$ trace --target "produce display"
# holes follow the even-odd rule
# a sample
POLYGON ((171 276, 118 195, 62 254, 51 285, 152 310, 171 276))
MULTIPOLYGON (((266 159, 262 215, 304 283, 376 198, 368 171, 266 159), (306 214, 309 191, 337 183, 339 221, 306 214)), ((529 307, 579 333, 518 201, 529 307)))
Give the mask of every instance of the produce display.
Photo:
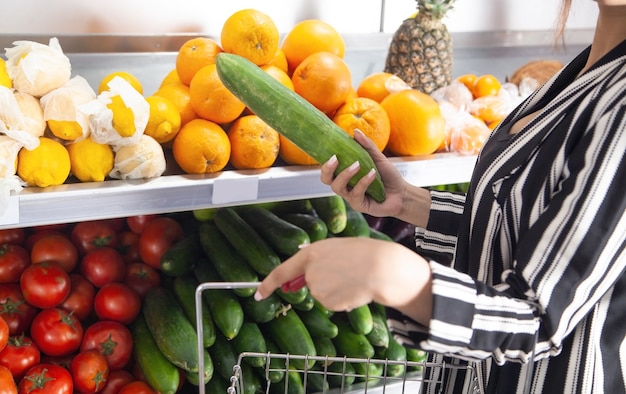
MULTIPOLYGON (((352 209, 337 195, 304 200, 215 208, 164 215, 148 215, 57 225, 0 230, 0 376, 3 387, 13 387, 13 393, 27 393, 34 387, 42 393, 124 393, 143 383, 152 393, 196 392, 201 384, 212 394, 216 385, 225 391, 240 353, 250 352, 421 361, 426 354, 400 346, 387 331, 384 307, 373 303, 345 312, 331 312, 313 299, 307 288, 280 289, 260 303, 253 299, 254 288, 206 290, 202 298, 203 353, 198 354, 194 290, 201 282, 256 282, 305 244, 329 237, 371 237, 391 242, 402 242, 413 236, 410 224, 373 219, 352 209), (203 357, 203 382, 199 381, 199 357, 203 357)), ((269 380, 271 390, 277 390, 287 378, 298 392, 316 392, 319 387, 335 388, 333 377, 305 386, 299 372, 291 370, 291 378, 285 372, 273 371, 269 380)), ((267 389, 264 357, 245 359, 246 393, 265 393, 267 389)), ((320 371, 323 366, 317 361, 290 360, 293 367, 320 371)), ((406 371, 396 365, 385 372, 387 376, 402 376, 406 371)), ((382 367, 370 370, 370 380, 383 375, 382 367)), ((349 365, 358 372, 367 366, 356 362, 349 365)))

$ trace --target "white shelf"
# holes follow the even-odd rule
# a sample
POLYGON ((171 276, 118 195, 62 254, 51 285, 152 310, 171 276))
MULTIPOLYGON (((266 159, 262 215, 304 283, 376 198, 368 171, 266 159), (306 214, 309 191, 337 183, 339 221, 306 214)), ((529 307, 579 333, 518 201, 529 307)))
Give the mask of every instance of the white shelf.
MULTIPOLYGON (((294 200, 329 195, 333 192, 319 180, 319 167, 287 166, 254 171, 228 171, 207 175, 168 175, 146 180, 121 181, 117 180, 94 183, 75 183, 45 188, 29 187, 11 195, 9 205, 13 211, 10 219, 0 220, 0 229, 73 222, 147 214, 179 212, 202 208, 286 200, 294 200)), ((476 156, 466 156, 449 153, 442 153, 423 157, 402 157, 391 159, 408 181, 419 186, 427 186, 467 182, 476 161, 476 156)))

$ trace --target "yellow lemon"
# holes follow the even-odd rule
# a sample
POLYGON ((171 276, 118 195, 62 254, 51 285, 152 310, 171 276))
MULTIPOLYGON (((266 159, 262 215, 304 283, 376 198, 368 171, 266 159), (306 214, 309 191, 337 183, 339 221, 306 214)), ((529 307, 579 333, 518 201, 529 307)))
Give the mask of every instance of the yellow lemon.
POLYGON ((98 143, 89 138, 87 138, 70 144, 66 147, 69 154, 71 166, 71 173, 82 182, 103 182, 112 169, 114 164, 114 153, 111 145, 98 143))
POLYGON ((8 88, 12 88, 13 85, 12 80, 8 74, 6 66, 6 63, 4 59, 0 58, 0 86, 4 86, 8 88))
POLYGON ((51 119, 47 121, 48 127, 53 135, 59 138, 64 140, 71 141, 83 135, 82 126, 76 121, 69 121, 53 120, 51 119))
POLYGON ((146 98, 150 106, 150 116, 144 133, 152 137, 159 143, 163 143, 171 141, 179 131, 181 127, 181 116, 178 109, 172 101, 164 97, 154 95, 146 98))
POLYGON ((120 95, 111 96, 111 102, 106 106, 111 110, 113 117, 112 121, 113 127, 121 137, 130 137, 134 135, 136 131, 135 120, 135 116, 133 111, 131 108, 127 107, 124 101, 120 95))
POLYGON ((123 71, 118 71, 111 73, 104 77, 101 81, 98 88, 98 95, 104 91, 109 90, 108 84, 114 77, 118 76, 124 79, 134 88, 140 93, 143 94, 143 87, 140 81, 135 76, 130 73, 123 71))
POLYGON ((159 87, 162 87, 169 84, 174 83, 182 83, 178 74, 177 70, 174 68, 163 78, 159 87))
POLYGON ((18 155, 18 161, 17 172, 18 176, 30 186, 44 187, 63 184, 69 176, 71 164, 69 154, 65 147, 57 141, 47 137, 39 137, 39 146, 32 150, 22 148, 18 155))

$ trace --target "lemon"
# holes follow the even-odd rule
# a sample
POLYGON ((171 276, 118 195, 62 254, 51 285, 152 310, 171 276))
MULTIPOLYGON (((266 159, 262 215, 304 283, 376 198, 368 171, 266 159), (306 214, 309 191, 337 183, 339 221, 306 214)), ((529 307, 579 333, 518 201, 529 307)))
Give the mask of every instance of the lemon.
POLYGON ((171 142, 181 128, 181 116, 175 104, 169 99, 159 96, 152 95, 146 98, 150 106, 150 116, 147 124, 144 133, 152 137, 159 143, 171 142))
POLYGON ((176 83, 181 83, 180 77, 179 77, 176 69, 174 68, 163 78, 159 87, 162 87, 169 84, 176 83))
POLYGON ((0 58, 0 86, 4 86, 8 88, 12 88, 13 85, 12 80, 8 74, 6 66, 6 63, 4 59, 0 58))
POLYGON ((48 127, 53 135, 58 138, 68 141, 72 141, 79 137, 83 135, 82 126, 76 121, 69 121, 53 120, 51 119, 47 121, 48 127))
POLYGON ((108 84, 114 77, 118 76, 124 79, 134 88, 140 93, 143 94, 143 87, 141 83, 135 76, 130 73, 123 71, 118 71, 111 73, 104 77, 101 81, 98 88, 98 95, 104 91, 109 90, 108 84))
POLYGON ((69 154, 66 148, 60 143, 48 137, 39 137, 39 146, 31 150, 24 148, 21 149, 18 155, 17 175, 30 186, 44 187, 63 184, 69 176, 71 164, 69 154))
POLYGON ((136 144, 124 145, 116 149, 114 167, 110 174, 111 178, 122 179, 136 179, 157 177, 163 174, 166 168, 166 163, 163 148, 155 139, 143 133, 136 144))
POLYGON ((111 103, 106 106, 111 110, 113 118, 112 121, 112 126, 121 137, 130 137, 134 135, 137 130, 135 124, 135 118, 133 110, 131 108, 127 107, 124 101, 120 95, 111 96, 111 103))
POLYGON ((114 153, 111 145, 98 143, 89 138, 80 141, 71 143, 67 147, 70 159, 71 167, 71 172, 76 178, 82 182, 100 182, 104 181, 106 177, 112 169, 114 164, 114 153))

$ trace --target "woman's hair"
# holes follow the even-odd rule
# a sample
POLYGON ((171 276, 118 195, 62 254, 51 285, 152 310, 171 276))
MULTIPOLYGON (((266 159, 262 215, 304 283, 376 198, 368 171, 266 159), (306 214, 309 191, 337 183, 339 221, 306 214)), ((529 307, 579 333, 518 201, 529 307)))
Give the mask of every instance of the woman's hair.
POLYGON ((561 0, 560 12, 557 21, 556 27, 555 44, 560 43, 564 45, 565 43, 565 30, 572 2, 572 0, 561 0))

